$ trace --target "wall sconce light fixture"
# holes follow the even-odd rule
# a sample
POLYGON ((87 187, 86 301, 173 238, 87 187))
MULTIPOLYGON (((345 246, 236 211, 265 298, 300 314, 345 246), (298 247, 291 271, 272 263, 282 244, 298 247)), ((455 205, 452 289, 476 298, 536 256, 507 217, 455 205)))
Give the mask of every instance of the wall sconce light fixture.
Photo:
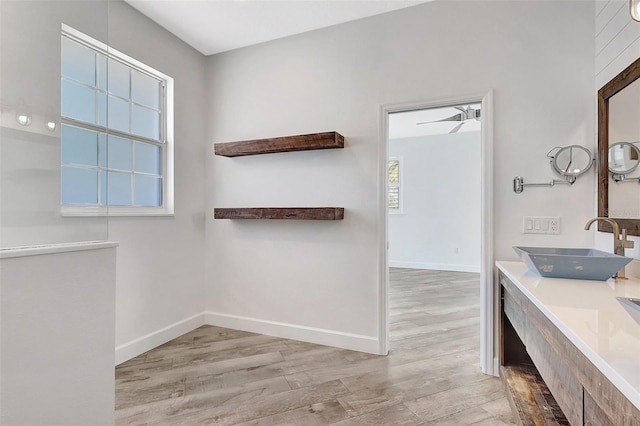
POLYGON ((631 17, 636 21, 640 21, 640 0, 629 0, 630 10, 631 17))
POLYGON ((22 112, 17 114, 16 119, 19 124, 23 126, 27 126, 31 124, 31 117, 26 113, 22 112))
POLYGON ((52 132, 54 132, 55 131, 57 126, 56 122, 52 121, 48 121, 46 124, 48 130, 52 132))

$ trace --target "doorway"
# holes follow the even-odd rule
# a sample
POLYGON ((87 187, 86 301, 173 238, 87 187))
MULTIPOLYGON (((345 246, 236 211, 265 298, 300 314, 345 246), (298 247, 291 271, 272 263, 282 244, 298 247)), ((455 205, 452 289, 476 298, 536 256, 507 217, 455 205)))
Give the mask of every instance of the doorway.
MULTIPOLYGON (((481 95, 408 105, 382 107, 382 122, 384 173, 383 196, 384 224, 383 260, 381 306, 381 353, 386 353, 393 348, 390 338, 390 282, 389 267, 402 269, 393 269, 392 278, 395 282, 403 277, 428 281, 434 276, 447 280, 476 281, 480 308, 480 362, 483 373, 494 374, 494 311, 492 233, 492 166, 491 92, 481 95)), ((414 290, 424 291, 410 283, 403 283, 414 290)))

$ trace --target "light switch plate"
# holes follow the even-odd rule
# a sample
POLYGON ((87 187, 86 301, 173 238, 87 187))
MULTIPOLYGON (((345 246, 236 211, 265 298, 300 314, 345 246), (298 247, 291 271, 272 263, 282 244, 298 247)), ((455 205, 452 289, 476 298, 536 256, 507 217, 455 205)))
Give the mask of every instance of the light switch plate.
POLYGON ((523 216, 523 234, 561 234, 560 221, 560 217, 552 216, 523 216))

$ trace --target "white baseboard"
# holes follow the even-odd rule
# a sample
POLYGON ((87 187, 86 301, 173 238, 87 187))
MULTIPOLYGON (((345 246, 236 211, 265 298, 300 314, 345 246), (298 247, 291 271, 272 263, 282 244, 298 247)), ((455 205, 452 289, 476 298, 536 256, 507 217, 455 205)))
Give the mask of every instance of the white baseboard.
POLYGON ((203 312, 173 324, 129 342, 116 347, 115 352, 115 364, 117 365, 165 343, 193 330, 205 324, 205 313, 203 312))
POLYGON ((284 338, 368 353, 378 354, 379 348, 378 338, 367 336, 340 332, 336 331, 303 326, 239 316, 207 311, 204 316, 206 324, 284 338))
POLYGON ((197 328, 203 325, 210 325, 234 329, 317 344, 376 354, 379 350, 379 343, 377 338, 328 330, 238 316, 206 311, 153 332, 139 338, 116 347, 115 352, 115 361, 116 365, 120 364, 197 328))
POLYGON ((469 265, 447 264, 416 262, 397 261, 389 260, 389 267, 416 269, 437 270, 445 271, 466 272, 473 272, 478 273, 482 270, 479 265, 469 265))

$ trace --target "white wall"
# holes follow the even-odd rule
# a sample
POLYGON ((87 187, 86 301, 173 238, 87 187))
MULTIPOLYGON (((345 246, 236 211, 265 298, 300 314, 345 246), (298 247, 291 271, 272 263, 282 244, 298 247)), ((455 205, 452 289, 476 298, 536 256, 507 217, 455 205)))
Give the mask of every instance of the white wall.
MULTIPOLYGON (((608 1, 596 1, 595 6, 596 15, 595 24, 595 69, 596 75, 594 93, 640 56, 640 23, 633 21, 629 15, 628 0, 610 0, 608 1)), ((594 231, 594 246, 599 249, 612 252, 613 241, 611 233, 603 233, 594 231)), ((640 260, 640 237, 628 237, 635 242, 635 248, 626 250, 626 255, 640 260)), ((634 260, 627 268, 627 274, 634 276, 640 276, 640 261, 634 260)), ((598 211, 594 209, 594 218, 598 211)))
POLYGON ((115 399, 114 358, 114 318, 116 249, 112 247, 60 253, 7 258, 0 259, 0 377, 0 423, 7 425, 101 425, 113 424, 115 399))
POLYGON ((109 8, 109 45, 174 78, 175 114, 175 217, 109 218, 109 238, 119 242, 116 299, 116 361, 120 362, 147 350, 202 324, 204 306, 205 176, 204 172, 205 164, 206 116, 204 56, 122 1, 111 1, 109 8))
POLYGON ((476 131, 398 139, 390 139, 389 144, 389 156, 401 158, 401 182, 402 214, 389 214, 389 266, 397 267, 473 272, 480 272, 481 228, 481 132, 476 131))
POLYGON ((60 213, 60 137, 59 128, 53 133, 46 130, 46 122, 52 120, 59 123, 60 113, 60 47, 61 21, 102 41, 107 39, 108 2, 98 0, 90 2, 62 1, 0 1, 0 113, 0 248, 80 241, 103 240, 108 238, 107 218, 63 218, 60 213), (20 126, 16 119, 17 110, 26 110, 33 118, 29 127, 20 126))
POLYGON ((1 50, 2 116, 0 238, 3 247, 108 239, 117 241, 121 244, 117 255, 116 330, 117 362, 145 351, 202 323, 204 306, 205 174, 206 105, 205 96, 205 57, 122 1, 95 1, 1 2, 2 25, 1 50), (171 217, 64 218, 60 216, 60 135, 43 131, 45 118, 60 116, 60 33, 63 22, 174 78, 175 88, 175 216, 171 217), (26 130, 17 125, 14 105, 25 103, 34 112, 34 122, 26 130))
POLYGON ((327 341, 356 349, 378 349, 378 300, 381 266, 379 215, 384 193, 380 174, 387 154, 381 151, 380 106, 463 96, 494 90, 495 259, 515 259, 511 245, 588 245, 593 237, 582 228, 594 211, 595 176, 579 179, 576 185, 528 189, 522 194, 514 194, 511 183, 516 174, 532 180, 554 178, 545 155, 555 145, 581 144, 594 149, 593 35, 594 7, 590 2, 473 2, 435 2, 214 56, 208 59, 209 153, 212 143, 337 129, 346 137, 345 149, 264 155, 231 159, 209 156, 207 168, 207 309, 213 322, 296 337, 306 327, 315 333, 306 339, 327 341), (323 205, 346 207, 345 218, 342 222, 211 221, 213 207, 323 205), (521 235, 522 215, 561 215, 563 232, 560 236, 521 235))
MULTIPOLYGON (((384 230, 379 227, 380 206, 384 197, 380 175, 387 154, 381 152, 380 107, 410 101, 424 101, 495 90, 495 258, 514 259, 511 244, 589 245, 592 236, 581 228, 594 211, 595 179, 581 179, 573 186, 528 190, 517 195, 510 189, 515 174, 531 180, 552 178, 545 154, 553 145, 579 144, 594 147, 593 36, 594 7, 586 2, 436 2, 205 58, 119 0, 109 2, 108 43, 176 79, 176 217, 152 218, 109 218, 108 238, 119 241, 116 301, 116 343, 121 361, 201 323, 203 308, 210 322, 369 351, 378 350, 379 240, 384 230), (336 130, 347 136, 346 149, 279 154, 232 159, 211 156, 213 142, 321 131, 336 130), (239 222, 211 220, 213 206, 325 205, 346 207, 345 220, 334 222, 239 222), (524 215, 562 215, 562 236, 522 236, 520 218, 524 215)), ((106 39, 102 2, 2 2, 2 59, 2 82, 2 101, 17 102, 22 98, 46 112, 59 106, 58 46, 59 22, 64 22, 100 40, 106 39), (5 73, 18 63, 22 73, 5 73), (24 29, 25 38, 12 37, 24 29)), ((59 156, 56 136, 28 140, 47 166, 30 169, 29 163, 17 168, 26 178, 38 177, 47 196, 32 198, 32 188, 26 192, 29 205, 8 213, 6 193, 18 200, 19 191, 6 191, 7 178, 24 185, 18 173, 2 177, 2 232, 3 246, 60 242, 60 237, 78 239, 106 238, 103 220, 61 219, 53 202, 58 180, 55 170, 59 156), (5 237, 13 235, 17 238, 6 245, 5 237)), ((9 157, 3 133, 2 170, 25 146, 17 137, 9 157)))
POLYGON ((632 20, 629 11, 629 2, 625 0, 600 0, 595 2, 595 10, 596 14, 595 21, 595 80, 596 90, 603 86, 615 76, 640 56, 640 24, 632 20))

